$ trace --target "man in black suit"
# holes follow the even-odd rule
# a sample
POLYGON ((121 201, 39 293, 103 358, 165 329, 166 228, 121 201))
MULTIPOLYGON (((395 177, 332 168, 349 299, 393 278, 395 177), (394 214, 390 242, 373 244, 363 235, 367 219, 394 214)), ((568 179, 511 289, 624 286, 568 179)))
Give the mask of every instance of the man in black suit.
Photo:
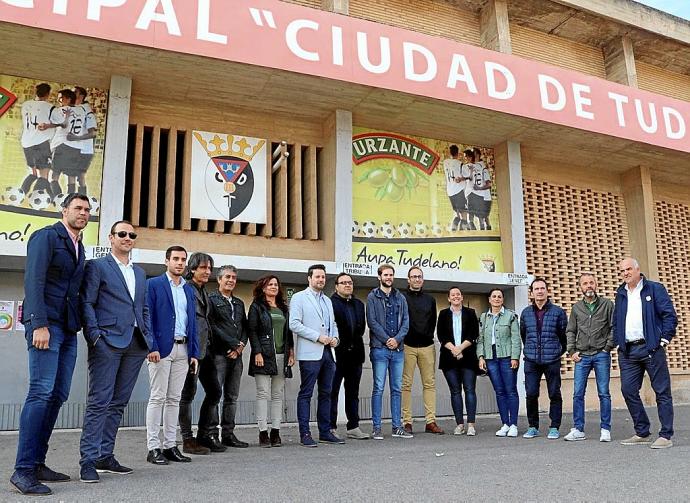
POLYGON ((133 264, 129 257, 137 236, 132 225, 125 221, 117 221, 111 228, 109 239, 112 249, 108 256, 87 262, 82 290, 82 315, 84 323, 84 334, 88 347, 89 389, 80 446, 81 481, 89 483, 99 482, 98 472, 129 474, 133 470, 122 465, 114 458, 113 451, 118 427, 145 358, 152 346, 146 284, 146 274, 142 268, 133 264))
POLYGON ((354 287, 353 279, 349 274, 342 272, 335 279, 335 291, 331 298, 340 340, 340 344, 335 348, 336 358, 336 366, 331 393, 330 424, 332 430, 337 430, 338 400, 341 385, 344 381, 345 401, 345 410, 347 418, 347 437, 353 439, 367 439, 371 437, 359 428, 359 389, 365 357, 363 335, 366 327, 364 303, 353 296, 354 287))

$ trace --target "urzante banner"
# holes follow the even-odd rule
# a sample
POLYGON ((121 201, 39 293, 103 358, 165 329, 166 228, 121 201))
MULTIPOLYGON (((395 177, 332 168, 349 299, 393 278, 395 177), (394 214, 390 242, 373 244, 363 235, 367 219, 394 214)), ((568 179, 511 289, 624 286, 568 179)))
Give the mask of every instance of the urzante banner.
POLYGON ((43 0, 0 0, 0 20, 39 28, 285 70, 414 94, 483 108, 684 151, 690 153, 690 103, 530 60, 408 30, 274 0, 43 0))
POLYGON ((497 205, 493 180, 494 159, 492 150, 462 143, 438 140, 355 127, 353 131, 353 263, 390 263, 404 267, 417 266, 428 268, 489 272, 503 272, 497 205))
POLYGON ((267 209, 266 189, 267 151, 266 140, 229 134, 193 131, 192 156, 191 206, 190 211, 191 218, 258 223, 266 223, 267 209))
POLYGON ((27 78, 0 74, 0 174, 2 182, 0 189, 0 248, 3 242, 26 242, 33 232, 61 218, 61 203, 70 192, 79 192, 88 195, 92 209, 89 223, 83 232, 82 239, 85 245, 97 245, 107 101, 107 91, 71 84, 40 81, 27 78))

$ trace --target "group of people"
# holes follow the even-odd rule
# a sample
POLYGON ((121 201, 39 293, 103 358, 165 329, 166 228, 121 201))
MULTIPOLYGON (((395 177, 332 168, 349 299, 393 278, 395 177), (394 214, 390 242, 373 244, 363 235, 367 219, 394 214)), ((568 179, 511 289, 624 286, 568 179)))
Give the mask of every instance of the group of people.
POLYGON ((59 91, 57 97, 57 105, 50 102, 51 86, 45 82, 36 86, 34 99, 25 101, 21 106, 22 122, 22 131, 21 142, 29 172, 21 184, 21 191, 27 196, 33 191, 46 191, 54 200, 57 196, 77 192, 87 195, 86 174, 94 154, 94 140, 97 134, 97 122, 96 117, 87 100, 87 92, 85 88, 77 86, 72 89, 66 88, 59 91), (67 187, 64 191, 60 183, 61 174, 67 176, 67 187))
POLYGON ((558 439, 562 416, 560 361, 566 351, 575 363, 573 426, 565 440, 584 440, 584 396, 588 375, 594 369, 601 406, 601 441, 611 441, 611 405, 609 391, 610 351, 618 347, 622 392, 634 422, 635 432, 623 445, 650 444, 650 423, 639 395, 644 372, 649 373, 657 399, 661 430, 652 448, 672 446, 673 410, 665 348, 675 334, 677 317, 665 287, 642 276, 638 262, 628 257, 620 265, 623 283, 616 292, 615 303, 598 295, 595 275, 584 272, 579 280, 583 296, 567 318, 565 311, 550 301, 547 281, 537 277, 530 286, 533 303, 519 315, 505 307, 501 289, 489 291, 489 309, 479 316, 463 303, 462 289, 453 286, 448 292, 449 307, 438 312, 435 297, 423 291, 424 275, 419 267, 409 268, 405 292, 394 288, 394 267, 384 264, 377 269, 379 285, 368 294, 365 304, 354 296, 354 278, 346 273, 337 274, 333 296, 325 295, 326 267, 316 263, 307 270, 308 287, 292 296, 289 307, 279 278, 271 273, 256 281, 248 314, 242 301, 234 295, 238 270, 229 264, 217 268, 218 290, 205 289, 216 267, 210 254, 197 252, 188 257, 183 246, 171 246, 165 253, 166 273, 147 280, 144 270, 129 259, 138 234, 130 223, 118 220, 110 229, 111 254, 87 262, 79 235, 87 224, 90 210, 88 197, 74 192, 63 201, 63 220, 34 233, 28 242, 23 315, 29 358, 29 392, 21 415, 16 464, 10 483, 22 494, 43 495, 52 493, 45 483, 67 481, 70 477, 46 466, 47 447, 61 406, 68 396, 77 353, 76 331, 82 330, 88 345, 89 388, 80 446, 80 481, 99 482, 99 473, 131 474, 132 470, 120 464, 113 454, 118 427, 144 361, 149 373, 150 395, 146 414, 148 462, 158 465, 192 461, 186 454, 201 455, 249 446, 234 435, 235 417, 245 350, 249 350, 249 374, 255 378, 259 446, 279 447, 285 378, 292 378, 294 362, 299 362, 300 387, 296 403, 301 446, 346 443, 337 433, 339 389, 344 385, 347 438, 360 440, 370 438, 359 425, 359 390, 365 356, 364 333, 368 326, 373 382, 371 403, 373 439, 383 440, 382 407, 385 384, 389 379, 392 438, 413 438, 411 392, 416 368, 422 380, 426 433, 444 434, 436 419, 436 334, 440 344, 439 365, 449 386, 455 421, 454 435, 476 436, 476 379, 479 372, 487 372, 495 391, 502 425, 495 435, 515 438, 518 434, 517 371, 523 357, 529 427, 523 438, 539 436, 539 384, 545 375, 550 402, 548 439, 558 439), (205 390, 196 436, 191 428, 191 407, 199 381, 205 390), (318 443, 310 429, 311 398, 317 385, 318 443), (178 422, 183 440, 181 453, 176 444, 178 422))
POLYGON ((443 167, 446 180, 446 188, 448 197, 453 210, 454 216, 450 226, 451 231, 464 230, 492 230, 489 219, 492 203, 491 189, 492 185, 491 172, 482 158, 481 150, 477 148, 467 149, 461 155, 458 145, 450 145, 449 150, 450 157, 443 161, 443 167))

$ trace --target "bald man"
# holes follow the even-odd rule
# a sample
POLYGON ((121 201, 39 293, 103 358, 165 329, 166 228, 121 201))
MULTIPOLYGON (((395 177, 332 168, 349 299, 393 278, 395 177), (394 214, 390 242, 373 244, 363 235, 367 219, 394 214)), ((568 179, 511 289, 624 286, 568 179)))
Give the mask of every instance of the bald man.
POLYGON ((622 393, 634 423, 635 435, 621 442, 624 445, 651 444, 650 422, 640 398, 640 391, 645 371, 649 376, 655 394, 659 418, 661 425, 659 436, 650 446, 654 449, 672 448, 673 424, 673 407, 670 376, 667 363, 666 349, 676 332, 677 318, 672 302, 664 286, 660 283, 649 280, 641 273, 638 261, 633 258, 626 258, 620 262, 619 269, 623 282, 616 292, 613 320, 614 343, 618 346, 618 355, 622 393))

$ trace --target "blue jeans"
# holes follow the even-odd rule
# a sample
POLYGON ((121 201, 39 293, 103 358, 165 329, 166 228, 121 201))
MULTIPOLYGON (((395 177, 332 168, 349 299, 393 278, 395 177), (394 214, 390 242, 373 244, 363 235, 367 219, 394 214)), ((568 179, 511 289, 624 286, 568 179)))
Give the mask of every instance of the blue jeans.
POLYGON ((496 394, 496 398, 500 417, 503 424, 510 426, 518 424, 519 398, 517 388, 517 369, 511 369, 511 359, 507 357, 503 358, 494 358, 486 360, 488 374, 496 394))
POLYGON ((465 402, 467 410, 467 423, 475 423, 477 398, 475 389, 476 383, 476 373, 473 369, 453 367, 449 369, 443 370, 450 392, 451 403, 457 425, 463 424, 463 401, 462 390, 464 387, 465 395, 465 402))
POLYGON ((665 350, 660 347, 652 353, 643 345, 626 345, 627 352, 619 349, 619 363, 621 383, 621 391, 634 423, 635 432, 638 436, 647 437, 650 433, 650 422, 639 395, 645 371, 649 374, 651 385, 656 395, 657 409, 661 425, 659 436, 669 439, 674 435, 673 424, 674 415, 671 390, 671 383, 665 350))
POLYGON ((89 388, 80 445, 81 465, 85 465, 113 456, 116 436, 123 412, 129 401, 148 350, 139 329, 135 329, 130 345, 126 348, 120 349, 109 346, 103 338, 98 339, 95 346, 88 346, 88 362, 89 388))
POLYGON ((594 370, 600 404, 600 429, 611 430, 611 397, 609 391, 610 370, 611 364, 611 356, 609 352, 601 351, 593 355, 581 355, 581 360, 575 364, 574 379, 573 410, 573 417, 574 427, 580 431, 584 431, 585 421, 585 395, 588 377, 592 369, 594 370))
POLYGON ((528 360, 524 361, 525 384, 526 396, 526 405, 528 422, 530 427, 539 428, 539 406, 538 402, 540 390, 541 376, 545 376, 550 404, 549 410, 550 428, 554 428, 559 429, 562 421, 562 401, 561 388, 560 359, 550 363, 538 363, 528 360))
POLYGON ((29 388, 20 419, 19 435, 15 468, 18 472, 34 470, 36 465, 45 463, 49 440, 56 422, 61 406, 68 398, 77 355, 77 343, 76 334, 55 325, 49 325, 50 337, 48 350, 38 350, 32 345, 33 331, 28 324, 25 336, 27 341, 29 372, 29 388))
POLYGON ((372 421, 374 430, 381 430, 382 398, 386 380, 386 376, 388 373, 389 380, 392 427, 394 430, 398 428, 402 427, 401 408, 401 400, 402 378, 404 363, 404 352, 401 350, 393 351, 386 348, 372 348, 370 351, 370 359, 372 363, 373 380, 372 403, 372 421))
POLYGON ((324 347, 322 358, 316 361, 300 360, 299 365, 301 381, 300 388, 297 398, 297 415, 300 437, 311 433, 309 428, 310 412, 310 405, 314 387, 318 380, 318 391, 317 422, 320 435, 324 435, 330 432, 330 398, 335 368, 335 363, 330 347, 324 347))

